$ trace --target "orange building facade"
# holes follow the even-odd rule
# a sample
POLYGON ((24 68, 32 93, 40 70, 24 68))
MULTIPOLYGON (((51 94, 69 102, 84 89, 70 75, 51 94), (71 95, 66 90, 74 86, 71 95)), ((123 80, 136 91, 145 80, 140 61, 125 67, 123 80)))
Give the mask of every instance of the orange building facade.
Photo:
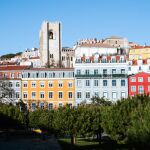
POLYGON ((75 91, 74 78, 74 69, 66 69, 68 68, 63 69, 59 69, 39 68, 35 68, 28 70, 24 70, 22 73, 22 100, 27 104, 29 109, 33 110, 37 108, 48 109, 57 108, 63 106, 67 104, 71 106, 75 105, 74 104, 74 100, 75 94, 74 96, 75 91))

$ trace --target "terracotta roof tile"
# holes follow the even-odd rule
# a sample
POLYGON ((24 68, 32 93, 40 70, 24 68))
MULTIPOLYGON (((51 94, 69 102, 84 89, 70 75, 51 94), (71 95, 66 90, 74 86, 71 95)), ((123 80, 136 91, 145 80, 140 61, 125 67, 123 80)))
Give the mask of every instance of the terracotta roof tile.
POLYGON ((0 71, 9 70, 23 70, 29 68, 29 66, 1 66, 0 69, 0 71))

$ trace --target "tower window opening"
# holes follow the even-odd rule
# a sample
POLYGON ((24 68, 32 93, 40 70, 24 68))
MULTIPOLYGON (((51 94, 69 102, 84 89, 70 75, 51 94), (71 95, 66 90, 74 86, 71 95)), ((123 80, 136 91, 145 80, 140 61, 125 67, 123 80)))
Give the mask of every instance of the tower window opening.
POLYGON ((49 34, 49 38, 52 39, 53 39, 53 34, 52 30, 49 34))

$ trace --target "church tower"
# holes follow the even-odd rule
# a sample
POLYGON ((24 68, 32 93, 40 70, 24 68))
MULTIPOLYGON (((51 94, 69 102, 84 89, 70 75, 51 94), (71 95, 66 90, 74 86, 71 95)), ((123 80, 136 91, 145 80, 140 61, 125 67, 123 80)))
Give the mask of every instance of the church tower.
POLYGON ((42 24, 40 32, 40 44, 39 42, 40 48, 39 47, 40 52, 41 66, 44 67, 60 67, 61 65, 61 55, 61 24, 57 22, 50 22, 44 21, 42 24))

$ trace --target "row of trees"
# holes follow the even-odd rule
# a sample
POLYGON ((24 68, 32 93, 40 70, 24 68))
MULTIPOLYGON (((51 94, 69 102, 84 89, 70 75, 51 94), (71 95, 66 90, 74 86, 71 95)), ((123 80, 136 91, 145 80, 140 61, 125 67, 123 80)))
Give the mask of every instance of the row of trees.
MULTIPOLYGON (((132 98, 123 99, 112 104, 110 101, 107 101, 102 98, 98 98, 94 97, 91 104, 83 104, 76 108, 70 108, 69 106, 63 107, 58 108, 60 109, 54 110, 44 110, 38 109, 32 112, 29 112, 28 116, 29 123, 29 127, 34 128, 38 128, 49 131, 58 135, 69 135, 73 144, 75 144, 75 139, 79 136, 86 137, 97 136, 98 140, 101 141, 101 133, 107 133, 111 138, 119 143, 133 144, 136 145, 136 144, 145 145, 149 146, 150 134, 150 99, 149 95, 138 95, 132 98)), ((20 110, 18 106, 14 107, 15 106, 1 104, 0 109, 0 115, 2 114, 20 122, 22 124, 24 124, 25 118, 24 112, 20 110)))

